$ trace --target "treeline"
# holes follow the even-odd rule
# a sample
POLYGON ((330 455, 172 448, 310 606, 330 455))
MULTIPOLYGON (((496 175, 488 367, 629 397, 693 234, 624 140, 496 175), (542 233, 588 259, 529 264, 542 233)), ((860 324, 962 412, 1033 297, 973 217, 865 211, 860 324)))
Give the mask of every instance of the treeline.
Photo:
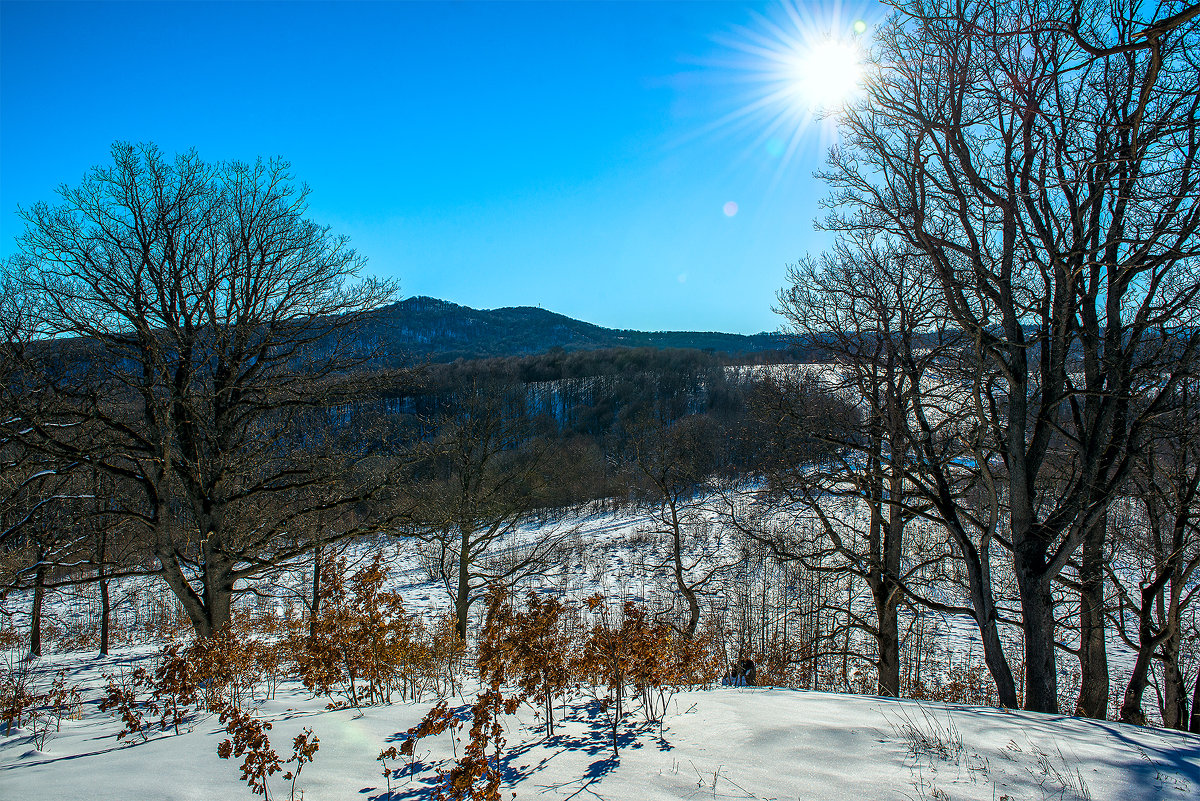
POLYGON ((541 355, 457 362, 446 365, 429 365, 401 375, 392 387, 379 388, 378 407, 388 414, 407 414, 422 423, 435 425, 439 417, 455 413, 476 386, 504 394, 512 415, 528 419, 539 430, 564 436, 581 435, 618 447, 627 437, 635 420, 653 414, 669 421, 691 414, 706 414, 732 425, 745 415, 754 374, 738 368, 729 357, 687 349, 618 348, 567 353, 560 348, 541 355))

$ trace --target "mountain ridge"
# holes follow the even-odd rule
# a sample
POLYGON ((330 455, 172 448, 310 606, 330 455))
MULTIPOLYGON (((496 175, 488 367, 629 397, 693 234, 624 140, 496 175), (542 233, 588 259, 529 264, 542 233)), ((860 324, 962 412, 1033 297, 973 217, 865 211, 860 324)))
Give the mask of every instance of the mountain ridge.
POLYGON ((369 317, 363 333, 382 346, 389 360, 418 357, 440 362, 470 359, 539 354, 558 347, 567 351, 621 347, 688 348, 724 353, 734 357, 769 351, 783 351, 789 349, 789 340, 782 334, 765 332, 747 335, 712 331, 647 331, 607 328, 536 306, 515 306, 479 309, 428 296, 413 296, 380 308, 369 317))

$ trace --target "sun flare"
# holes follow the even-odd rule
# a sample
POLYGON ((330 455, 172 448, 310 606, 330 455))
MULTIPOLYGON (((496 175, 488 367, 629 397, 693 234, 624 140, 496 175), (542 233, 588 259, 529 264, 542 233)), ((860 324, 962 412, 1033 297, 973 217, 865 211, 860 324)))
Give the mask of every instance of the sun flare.
POLYGON ((783 0, 770 12, 755 16, 748 25, 735 27, 715 40, 725 48, 725 56, 712 64, 729 72, 730 84, 738 89, 730 95, 730 109, 701 129, 701 133, 719 131, 748 135, 744 158, 771 166, 776 181, 783 180, 795 158, 821 152, 838 141, 845 111, 865 96, 871 75, 872 21, 862 18, 843 0, 823 0, 819 3, 799 0, 783 0))
POLYGON ((828 110, 841 106, 852 100, 861 88, 863 75, 862 52, 855 42, 831 38, 813 43, 796 54, 791 75, 797 102, 810 107, 828 110))

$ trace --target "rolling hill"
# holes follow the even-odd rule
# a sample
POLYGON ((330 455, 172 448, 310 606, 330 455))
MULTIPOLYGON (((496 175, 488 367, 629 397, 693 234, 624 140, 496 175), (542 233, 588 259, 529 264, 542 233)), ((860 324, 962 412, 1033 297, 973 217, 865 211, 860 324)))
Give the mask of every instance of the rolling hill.
POLYGON ((362 335, 381 346, 389 363, 415 358, 443 362, 466 359, 535 354, 558 348, 568 351, 620 347, 691 348, 741 356, 752 353, 787 350, 790 344, 782 334, 764 333, 745 335, 714 332, 652 332, 606 328, 540 308, 525 306, 480 310, 429 297, 412 297, 380 309, 367 324, 362 335))

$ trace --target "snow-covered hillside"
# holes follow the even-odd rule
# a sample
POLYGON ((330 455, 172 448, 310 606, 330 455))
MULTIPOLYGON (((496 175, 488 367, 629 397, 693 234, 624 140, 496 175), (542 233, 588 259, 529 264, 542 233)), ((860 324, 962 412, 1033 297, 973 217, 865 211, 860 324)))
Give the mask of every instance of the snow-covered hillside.
MULTIPOLYGON (((564 799, 979 799, 983 801, 1200 798, 1200 736, 1056 716, 794 689, 717 687, 676 693, 660 730, 634 708, 622 729, 620 757, 613 760, 600 703, 582 690, 569 694, 556 715, 563 723, 549 739, 529 706, 507 719, 504 797, 564 799)), ((154 732, 147 742, 117 741, 120 722, 98 708, 106 674, 151 665, 158 641, 138 614, 156 606, 144 598, 162 591, 147 579, 127 579, 121 586, 121 597, 142 597, 122 607, 121 621, 140 634, 103 660, 90 651, 51 654, 34 663, 37 685, 46 687, 59 669, 84 690, 81 712, 39 746, 29 729, 0 737, 0 799, 250 799, 234 760, 220 760, 215 749, 227 733, 214 715, 194 716, 182 734, 154 732)), ((296 799, 327 800, 415 801, 430 796, 437 769, 463 750, 447 733, 419 741, 416 764, 400 763, 390 798, 377 756, 419 721, 435 700, 329 711, 326 697, 314 698, 292 679, 270 700, 260 699, 255 715, 273 724, 271 743, 284 758, 293 737, 308 726, 320 740, 320 749, 297 783, 296 799)), ((545 593, 578 599, 596 591, 660 606, 671 596, 670 581, 657 564, 652 518, 642 513, 589 514, 555 524, 564 537, 555 567, 533 582, 545 593)), ((402 594, 408 611, 428 616, 446 613, 449 604, 417 544, 358 542, 346 554, 355 563, 381 550, 387 554, 390 587, 402 594)), ((736 609, 719 607, 722 593, 792 592, 785 582, 771 587, 739 557, 737 541, 721 540, 713 553, 735 565, 710 604, 732 624, 736 609)), ((940 670, 978 660, 974 626, 952 619, 940 621, 940 670)), ((89 612, 86 598, 51 598, 51 617, 60 627, 89 612)), ((502 547, 518 550, 547 532, 535 526, 516 532, 502 547)), ((283 604, 287 599, 286 581, 263 590, 261 604, 283 604)), ((270 784, 272 798, 289 798, 289 783, 276 774, 270 784)), ((466 691, 448 702, 465 713, 474 695, 466 691)), ((292 579, 303 592, 303 564, 292 579)))
MULTIPOLYGON (((919 799, 1148 801, 1152 799, 1194 799, 1200 794, 1200 736, 1063 717, 782 689, 725 687, 676 694, 661 730, 634 714, 622 732, 619 758, 613 758, 596 701, 576 694, 562 710, 561 725, 550 739, 527 707, 506 720, 508 747, 504 761, 504 798, 650 801, 673 799, 795 799, 810 800, 919 799)), ((225 735, 214 716, 198 718, 184 734, 154 734, 148 741, 128 745, 114 739, 120 724, 94 707, 100 671, 137 661, 132 651, 103 660, 72 654, 45 660, 40 670, 65 669, 92 688, 80 720, 71 720, 38 751, 25 731, 0 739, 0 799, 13 800, 250 799, 233 762, 218 759, 215 746, 225 735)), ((429 707, 429 702, 331 711, 293 684, 258 709, 262 717, 273 722, 272 742, 281 753, 301 728, 310 727, 321 741, 315 761, 302 772, 294 797, 314 801, 413 801, 429 797, 435 766, 453 756, 449 733, 420 740, 414 766, 402 761, 389 798, 377 754, 400 740, 429 707)), ((270 782, 272 798, 289 798, 289 784, 277 773, 270 782)), ((451 698, 451 706, 466 705, 470 698, 451 698)))

